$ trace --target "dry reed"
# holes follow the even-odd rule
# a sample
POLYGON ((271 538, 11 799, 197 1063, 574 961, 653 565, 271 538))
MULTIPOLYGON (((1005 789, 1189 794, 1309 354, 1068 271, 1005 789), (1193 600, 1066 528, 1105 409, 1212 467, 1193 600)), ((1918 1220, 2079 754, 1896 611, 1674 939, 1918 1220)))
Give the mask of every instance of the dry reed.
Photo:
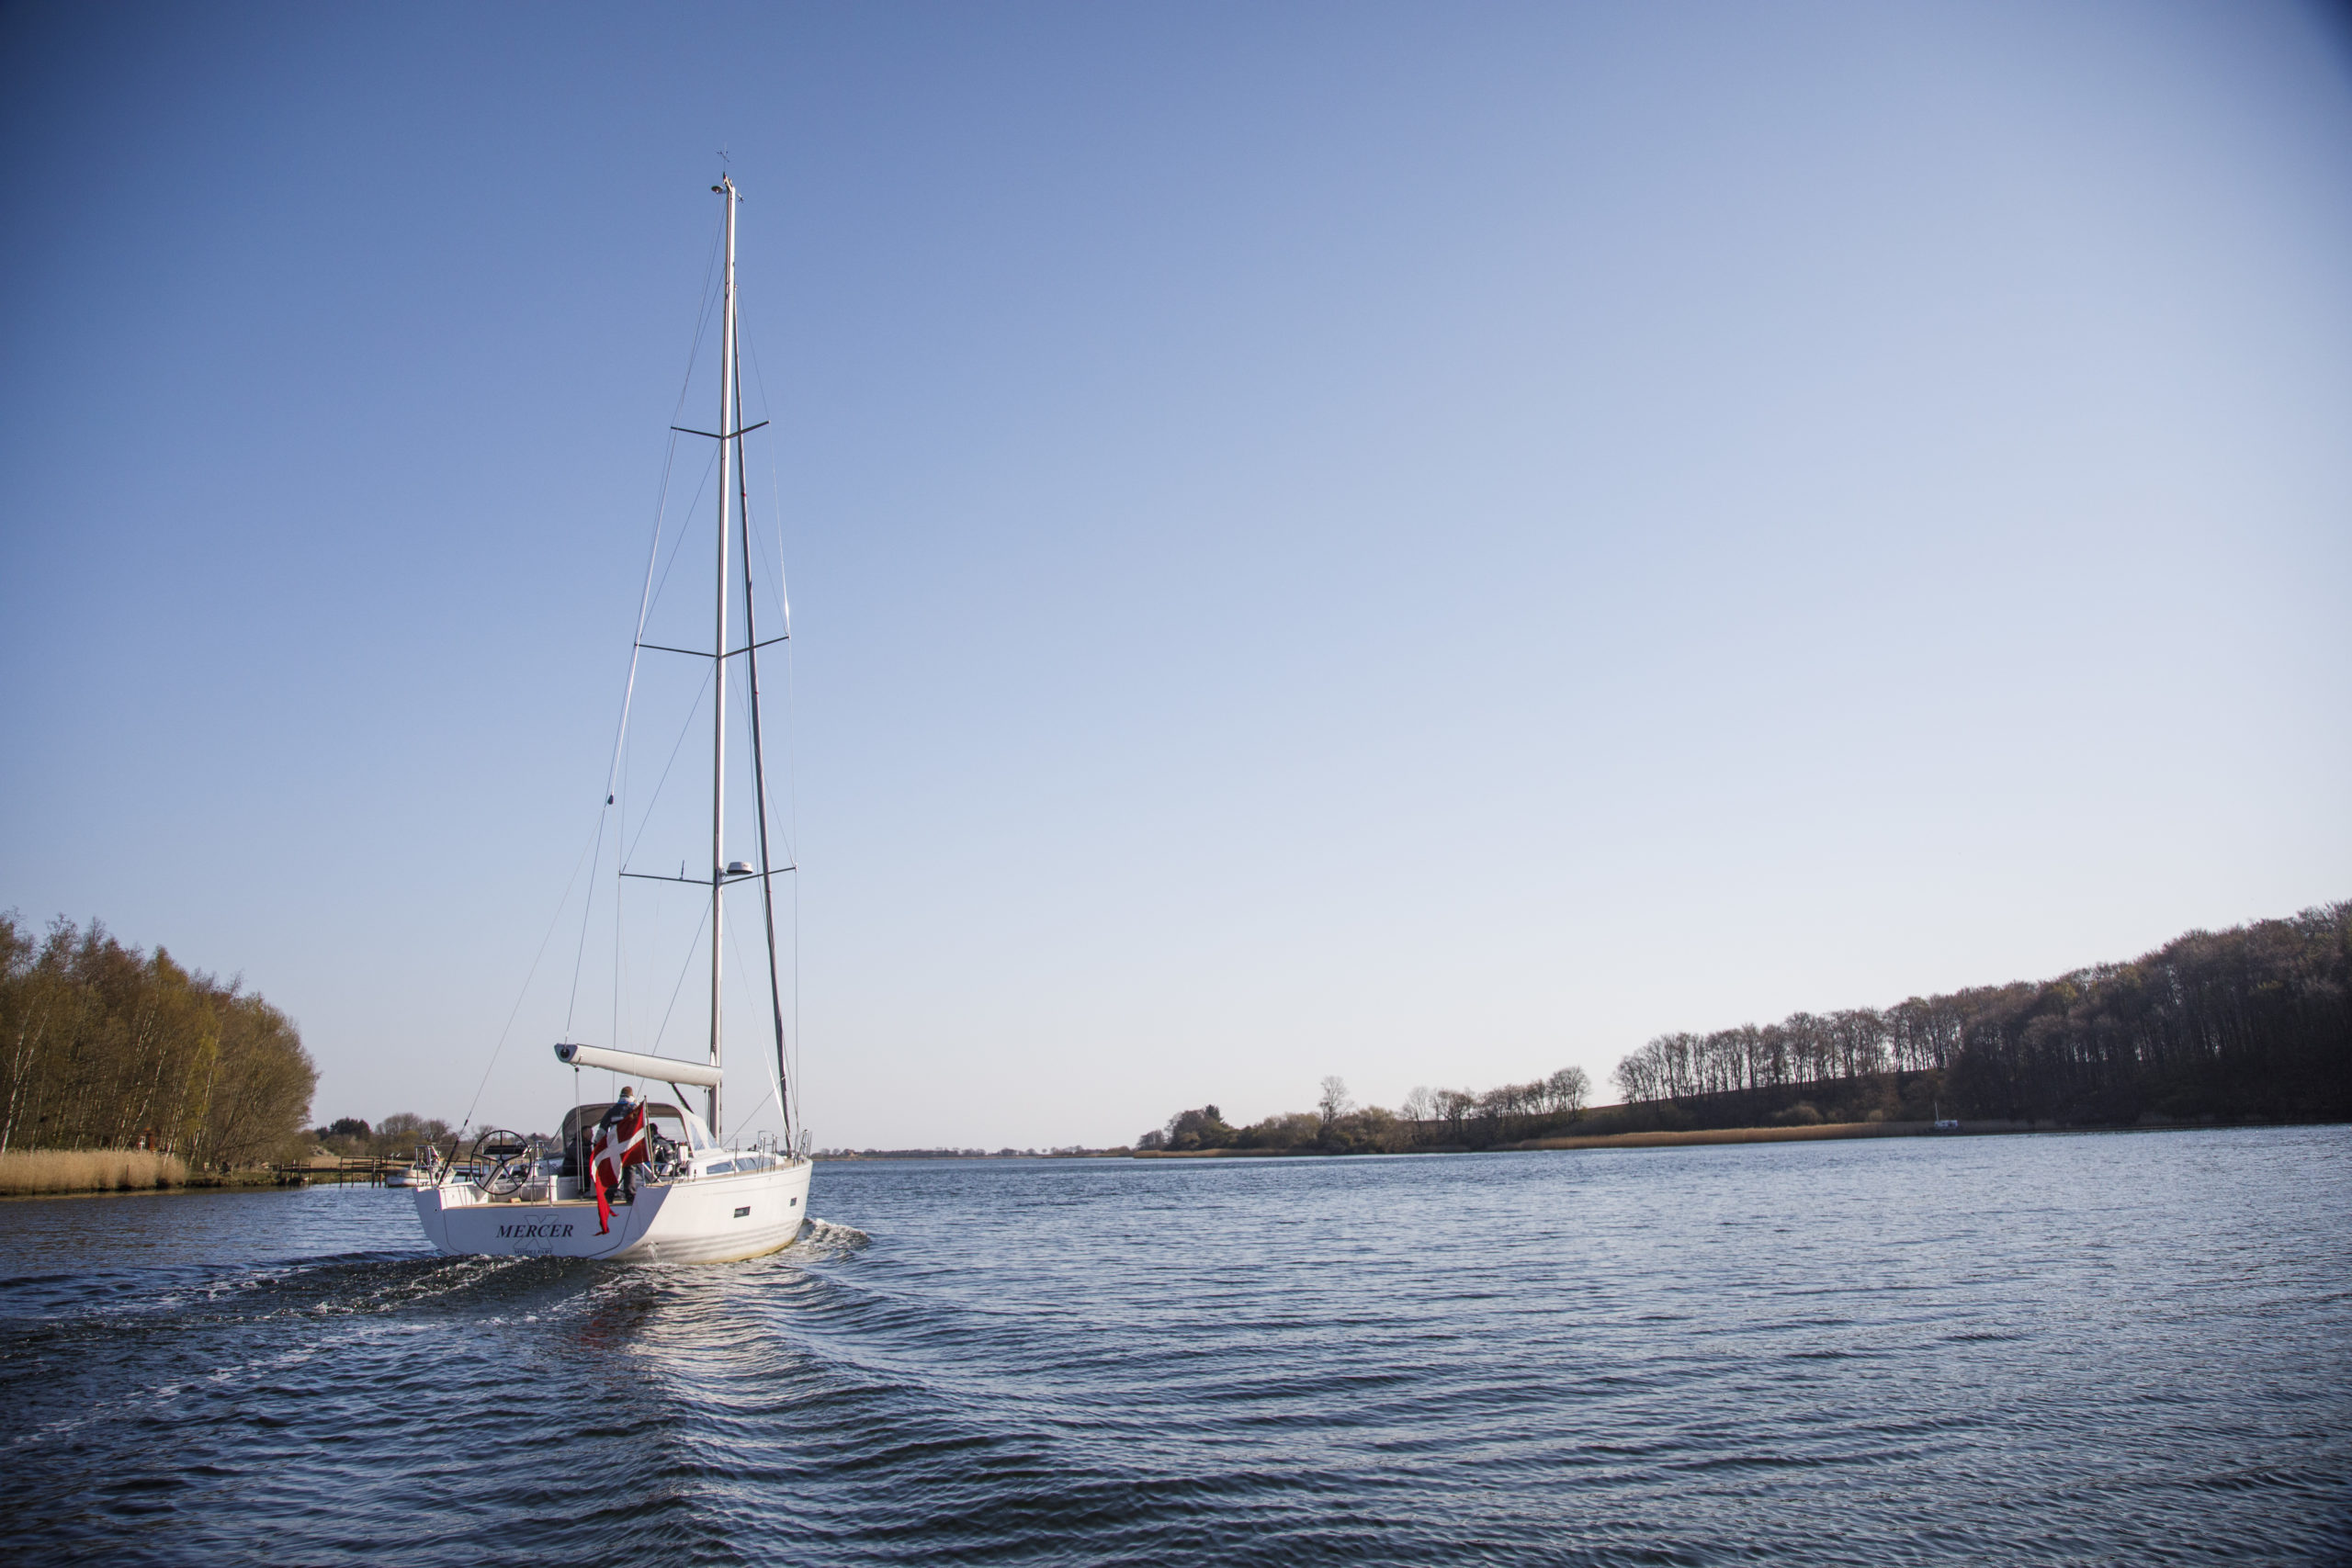
POLYGON ((0 1195, 146 1190, 186 1184, 187 1166, 179 1156, 141 1150, 12 1150, 0 1154, 0 1195))
POLYGON ((1916 1135, 1928 1131, 1928 1123, 1883 1122, 1835 1123, 1693 1131, 1660 1131, 1610 1134, 1543 1138, 1511 1145, 1522 1149, 1559 1149, 1672 1146, 1812 1141, 1888 1136, 1916 1135))

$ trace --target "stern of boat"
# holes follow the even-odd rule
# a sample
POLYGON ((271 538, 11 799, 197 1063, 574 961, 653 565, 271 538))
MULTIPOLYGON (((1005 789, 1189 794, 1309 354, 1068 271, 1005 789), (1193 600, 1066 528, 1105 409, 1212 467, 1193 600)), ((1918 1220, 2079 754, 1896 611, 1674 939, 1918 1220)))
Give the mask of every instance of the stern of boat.
POLYGON ((414 1197, 426 1240, 448 1255, 581 1258, 617 1261, 721 1262, 760 1257, 791 1244, 800 1233, 813 1168, 807 1158, 745 1155, 684 1179, 639 1184, 634 1202, 614 1205, 610 1231, 599 1231, 597 1207, 593 1198, 495 1198, 470 1182, 451 1182, 420 1189, 414 1197))

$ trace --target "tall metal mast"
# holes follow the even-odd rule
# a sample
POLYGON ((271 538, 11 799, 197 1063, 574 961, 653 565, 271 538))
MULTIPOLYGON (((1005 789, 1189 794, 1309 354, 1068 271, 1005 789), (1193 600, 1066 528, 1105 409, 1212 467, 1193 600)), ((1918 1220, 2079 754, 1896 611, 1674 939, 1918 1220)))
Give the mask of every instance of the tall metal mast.
MULTIPOLYGON (((733 498, 734 412, 736 402, 736 213, 738 196, 729 175, 724 175, 718 188, 725 198, 725 254, 719 416, 720 450, 718 492, 718 531, 714 692, 713 815, 711 861, 709 1063, 715 1067, 721 1066, 723 1041, 722 993, 725 786, 730 507, 733 498)), ((720 1088, 715 1084, 709 1089, 708 1122, 715 1136, 722 1136, 720 1088)))

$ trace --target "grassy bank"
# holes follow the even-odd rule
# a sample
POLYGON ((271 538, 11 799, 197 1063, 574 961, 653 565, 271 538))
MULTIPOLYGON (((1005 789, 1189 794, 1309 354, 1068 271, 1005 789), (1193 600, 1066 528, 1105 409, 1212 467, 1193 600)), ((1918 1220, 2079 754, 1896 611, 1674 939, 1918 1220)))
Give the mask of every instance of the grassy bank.
POLYGON ((188 1181, 186 1163, 177 1156, 140 1150, 12 1150, 0 1155, 0 1196, 142 1190, 183 1186, 188 1181))
MULTIPOLYGON (((1664 1131, 1541 1138, 1507 1146, 1517 1149, 1544 1150, 1624 1147, 1665 1147, 1714 1145, 1754 1144, 1933 1134, 1932 1122, 1883 1121, 1704 1130, 1664 1131)), ((2004 1132, 2023 1130, 2025 1123, 1976 1122, 1965 1124, 1960 1132, 2004 1132)))
MULTIPOLYGON (((1938 1135, 1932 1122, 1883 1121, 1701 1130, 1657 1130, 1626 1133, 1554 1136, 1491 1145, 1488 1152, 1694 1146, 1907 1136, 1938 1135)), ((1329 1155, 1343 1152, 1309 1146, 1287 1150, 1224 1148, 1183 1151, 1137 1150, 1133 1157, 1175 1159, 1275 1157, 1329 1155)), ((1965 1122, 1957 1131, 1963 1134, 2009 1133, 2032 1130, 2032 1123, 1981 1120, 1965 1122)), ((1400 1153, 1425 1154, 1473 1152, 1462 1145, 1418 1145, 1400 1153)))
POLYGON ((1188 1160, 1223 1158, 1265 1158, 1317 1156, 1340 1152, 1314 1147, 1281 1148, 1242 1147, 1226 1147, 1183 1150, 1150 1149, 1135 1149, 1129 1156, 1137 1159, 1161 1159, 1188 1160))

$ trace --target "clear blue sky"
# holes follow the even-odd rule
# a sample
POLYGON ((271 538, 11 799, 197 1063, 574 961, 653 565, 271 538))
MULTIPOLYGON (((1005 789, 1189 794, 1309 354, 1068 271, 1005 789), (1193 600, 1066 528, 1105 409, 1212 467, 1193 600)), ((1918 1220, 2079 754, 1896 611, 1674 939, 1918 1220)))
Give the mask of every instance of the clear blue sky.
MULTIPOLYGON (((1327 1072, 1371 1100, 1611 1063, 1649 1035, 2037 976, 2352 892, 2352 45, 2317 8, 2252 4, 12 7, 0 15, 1 908, 87 918, 253 985, 294 1014, 322 1069, 319 1116, 466 1110, 594 823, 657 490, 710 246, 719 148, 743 185, 744 320, 774 435, 755 461, 792 571, 806 1107, 821 1144, 1115 1142, 1204 1100, 1246 1118, 1306 1106, 1327 1072)), ((547 1125, 578 928, 564 924, 522 1006, 481 1113, 547 1125)), ((606 932, 591 945, 577 1035, 643 1043, 677 953, 644 957, 616 1026, 606 932)))

